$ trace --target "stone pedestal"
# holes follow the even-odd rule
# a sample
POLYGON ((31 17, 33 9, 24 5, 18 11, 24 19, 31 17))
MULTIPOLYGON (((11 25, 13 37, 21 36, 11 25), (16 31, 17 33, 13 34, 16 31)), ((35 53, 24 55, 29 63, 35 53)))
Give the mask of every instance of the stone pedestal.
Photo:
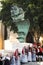
POLYGON ((24 43, 22 42, 26 42, 26 37, 28 33, 30 25, 30 24, 29 20, 22 20, 24 21, 20 21, 16 23, 16 25, 18 29, 18 38, 16 38, 20 41, 18 42, 24 43))

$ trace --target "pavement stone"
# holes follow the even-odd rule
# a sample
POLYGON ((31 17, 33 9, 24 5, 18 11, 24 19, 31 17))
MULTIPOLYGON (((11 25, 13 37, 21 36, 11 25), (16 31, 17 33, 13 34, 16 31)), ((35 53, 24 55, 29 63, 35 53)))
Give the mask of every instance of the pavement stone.
POLYGON ((20 64, 23 65, 43 65, 43 62, 29 62, 25 64, 20 64))

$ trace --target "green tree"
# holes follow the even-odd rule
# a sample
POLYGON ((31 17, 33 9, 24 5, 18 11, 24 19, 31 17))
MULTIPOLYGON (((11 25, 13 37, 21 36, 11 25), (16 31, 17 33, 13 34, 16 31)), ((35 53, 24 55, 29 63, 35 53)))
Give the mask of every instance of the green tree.
POLYGON ((3 7, 1 13, 2 23, 3 21, 4 25, 9 26, 11 26, 11 30, 14 30, 14 32, 17 32, 17 28, 14 22, 11 21, 13 21, 11 17, 11 11, 10 13, 12 3, 11 5, 11 3, 7 3, 3 1, 3 3, 2 1, 3 7))
POLYGON ((10 9, 12 4, 15 4, 23 8, 25 12, 25 19, 29 19, 30 20, 30 24, 31 24, 30 29, 33 29, 34 28, 35 31, 37 29, 40 30, 40 32, 43 32, 43 0, 6 0, 3 2, 3 8, 1 12, 2 14, 1 15, 2 15, 2 20, 6 21, 6 22, 4 22, 6 25, 8 24, 8 25, 11 25, 12 23, 11 21, 13 20, 11 19, 11 13, 9 13, 10 12, 10 9), (6 23, 8 23, 6 24, 6 23), (6 12, 7 12, 7 13, 6 12))

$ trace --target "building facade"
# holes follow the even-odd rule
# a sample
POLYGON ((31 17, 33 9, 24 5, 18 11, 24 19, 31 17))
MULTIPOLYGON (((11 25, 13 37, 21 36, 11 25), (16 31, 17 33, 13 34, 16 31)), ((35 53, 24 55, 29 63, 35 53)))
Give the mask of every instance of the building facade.
POLYGON ((0 22, 0 49, 3 49, 4 47, 4 24, 3 26, 1 19, 0 22))

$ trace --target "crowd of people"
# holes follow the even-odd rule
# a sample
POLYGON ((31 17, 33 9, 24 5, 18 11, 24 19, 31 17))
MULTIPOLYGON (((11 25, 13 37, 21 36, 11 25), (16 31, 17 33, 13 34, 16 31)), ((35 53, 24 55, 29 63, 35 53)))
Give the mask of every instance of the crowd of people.
POLYGON ((43 47, 39 44, 34 43, 31 48, 30 45, 26 46, 25 45, 22 49, 22 50, 21 54, 17 48, 15 51, 8 54, 4 56, 2 56, 1 52, 0 55, 0 64, 3 65, 21 65, 21 63, 33 62, 42 61, 43 61, 43 47))

